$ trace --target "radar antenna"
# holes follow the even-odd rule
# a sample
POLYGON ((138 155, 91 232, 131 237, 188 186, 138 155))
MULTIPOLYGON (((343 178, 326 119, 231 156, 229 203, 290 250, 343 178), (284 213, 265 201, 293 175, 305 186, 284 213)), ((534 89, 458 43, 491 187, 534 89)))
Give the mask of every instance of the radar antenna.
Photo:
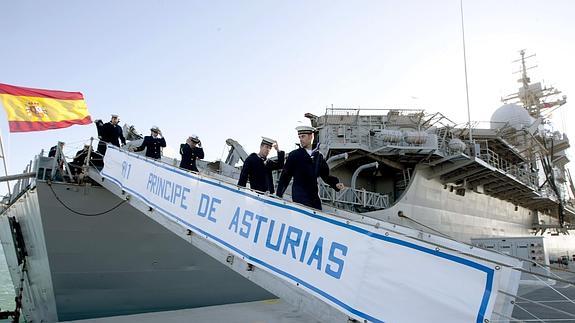
POLYGON ((520 62, 520 68, 521 78, 517 81, 522 84, 522 85, 518 92, 510 95, 502 99, 503 103, 514 102, 522 104, 533 118, 547 117, 542 114, 544 113, 548 115, 553 111, 566 103, 566 96, 558 97, 561 92, 553 87, 543 87, 540 82, 532 83, 526 71, 538 66, 527 67, 526 59, 534 57, 535 55, 526 56, 526 52, 523 48, 520 52, 521 58, 513 62, 520 62))

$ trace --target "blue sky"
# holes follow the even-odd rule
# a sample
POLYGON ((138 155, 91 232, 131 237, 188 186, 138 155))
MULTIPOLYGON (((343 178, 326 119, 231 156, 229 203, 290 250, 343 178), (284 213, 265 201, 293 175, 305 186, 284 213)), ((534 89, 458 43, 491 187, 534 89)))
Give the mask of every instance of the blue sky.
MULTIPOLYGON (((248 152, 256 150, 262 135, 278 139, 281 148, 290 151, 297 140, 294 128, 307 112, 321 115, 329 105, 370 108, 422 108, 443 113, 455 121, 463 123, 467 120, 461 39, 460 9, 458 0, 426 1, 373 1, 5 1, 0 4, 0 27, 3 43, 0 53, 0 83, 42 88, 83 92, 93 119, 108 120, 111 113, 118 113, 123 121, 134 125, 146 135, 153 124, 161 128, 168 142, 167 154, 173 154, 188 135, 197 134, 202 139, 208 159, 223 158, 226 137, 238 140, 248 152)), ((471 111, 472 120, 487 121, 500 103, 500 97, 517 90, 518 66, 512 63, 523 48, 537 55, 530 63, 537 66, 531 77, 556 86, 568 96, 568 104, 555 113, 558 128, 567 127, 566 120, 575 120, 569 98, 575 94, 574 56, 575 46, 574 1, 532 1, 488 0, 464 2, 471 111)), ((0 125, 10 173, 20 172, 35 154, 61 140, 68 142, 67 153, 71 155, 89 138, 96 135, 95 126, 80 126, 44 132, 9 134, 5 115, 0 125)), ((571 138, 575 138, 575 129, 566 129, 571 138)))

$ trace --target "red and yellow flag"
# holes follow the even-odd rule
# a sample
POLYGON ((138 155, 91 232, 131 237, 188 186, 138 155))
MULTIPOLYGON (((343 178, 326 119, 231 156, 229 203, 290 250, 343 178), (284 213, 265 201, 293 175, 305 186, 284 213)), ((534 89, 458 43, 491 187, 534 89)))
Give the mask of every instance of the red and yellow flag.
POLYGON ((69 92, 19 87, 0 83, 0 98, 2 102, 8 118, 10 132, 20 132, 39 131, 69 127, 76 124, 91 124, 91 119, 83 95, 79 92, 69 92))

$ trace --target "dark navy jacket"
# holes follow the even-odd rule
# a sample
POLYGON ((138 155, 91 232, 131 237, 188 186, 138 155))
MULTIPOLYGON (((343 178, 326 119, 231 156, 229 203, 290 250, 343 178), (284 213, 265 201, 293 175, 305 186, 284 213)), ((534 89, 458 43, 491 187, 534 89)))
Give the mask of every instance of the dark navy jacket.
POLYGON ((277 196, 282 197, 293 176, 292 195, 292 201, 321 210, 321 201, 319 197, 317 177, 321 177, 327 184, 337 191, 336 185, 339 181, 337 177, 329 176, 329 168, 322 154, 316 151, 310 156, 304 148, 299 148, 289 153, 280 177, 277 189, 277 196))
POLYGON ((141 151, 146 149, 146 156, 156 159, 161 159, 161 147, 166 147, 166 142, 164 137, 158 137, 154 138, 153 136, 145 136, 143 141, 140 147, 135 148, 134 151, 141 151))
POLYGON ((120 147, 120 140, 125 145, 126 141, 123 134, 122 128, 118 125, 114 125, 109 122, 97 127, 98 131, 98 135, 103 142, 109 143, 115 146, 120 147))
POLYGON ((71 171, 73 175, 78 174, 82 172, 82 167, 83 167, 87 157, 88 157, 88 148, 77 151, 77 152, 72 162, 68 163, 71 165, 71 171))
POLYGON ((263 192, 268 192, 272 194, 275 192, 273 180, 272 171, 282 169, 283 165, 284 167, 285 152, 279 150, 277 156, 277 162, 269 159, 262 159, 258 154, 253 153, 248 156, 244 162, 238 183, 239 186, 245 187, 248 180, 249 180, 251 189, 263 192))
POLYGON ((196 159, 204 159, 204 152, 202 148, 197 146, 192 148, 188 143, 180 145, 180 153, 182 157, 181 164, 180 162, 180 167, 186 169, 197 172, 199 171, 196 165, 196 159))

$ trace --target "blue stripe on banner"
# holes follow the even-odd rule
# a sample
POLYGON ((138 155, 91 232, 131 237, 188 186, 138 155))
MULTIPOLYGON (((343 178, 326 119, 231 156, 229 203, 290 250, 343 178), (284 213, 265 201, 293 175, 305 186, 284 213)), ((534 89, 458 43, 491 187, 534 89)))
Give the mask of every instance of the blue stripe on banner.
MULTIPOLYGON (((293 205, 289 205, 263 198, 256 193, 252 193, 242 190, 245 188, 233 188, 214 181, 203 178, 193 173, 175 168, 168 167, 164 163, 149 159, 133 153, 121 150, 117 147, 109 145, 107 149, 114 149, 151 164, 177 174, 248 197, 255 200, 281 208, 290 210, 307 216, 316 219, 366 235, 373 238, 413 249, 471 267, 486 273, 486 282, 483 297, 477 317, 476 323, 483 323, 493 284, 494 270, 482 264, 463 258, 436 250, 424 247, 416 244, 380 234, 334 219, 328 218, 314 212, 293 205)), ((137 192, 125 186, 117 179, 102 170, 101 174, 106 178, 114 182, 119 186, 137 196, 144 201, 177 221, 191 228, 229 248, 246 258, 288 278, 313 291, 352 313, 373 322, 384 322, 346 304, 316 287, 286 272, 249 255, 226 242, 197 227, 157 205, 137 192)))

